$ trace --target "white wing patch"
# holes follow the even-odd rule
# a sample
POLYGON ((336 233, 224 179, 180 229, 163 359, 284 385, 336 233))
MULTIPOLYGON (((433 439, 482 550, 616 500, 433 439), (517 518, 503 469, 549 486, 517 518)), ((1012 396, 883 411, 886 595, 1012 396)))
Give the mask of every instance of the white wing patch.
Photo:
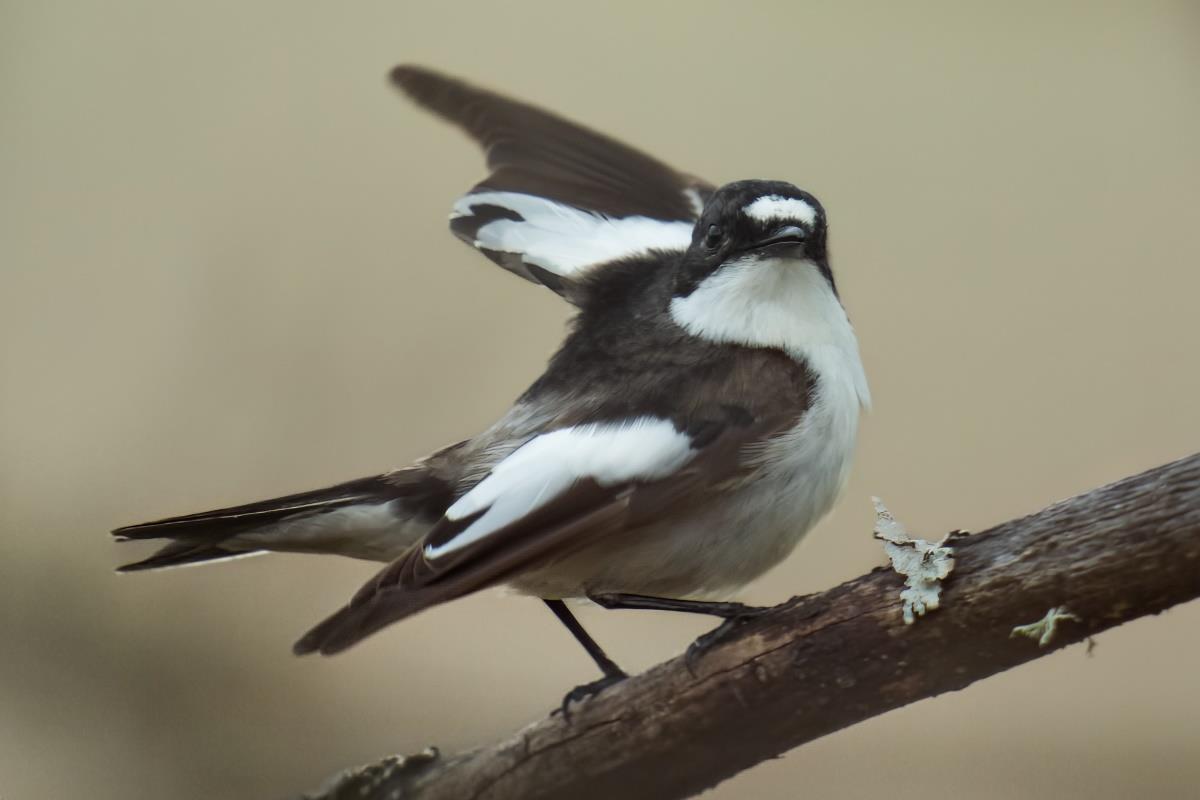
POLYGON ((689 437, 677 431, 671 422, 653 417, 644 417, 624 422, 586 425, 562 429, 536 437, 495 466, 489 476, 451 506, 446 513, 446 519, 457 520, 484 512, 473 523, 449 540, 437 546, 426 545, 423 552, 427 558, 436 558, 475 542, 554 500, 579 480, 589 478, 606 487, 633 480, 653 480, 672 474, 694 455, 689 437))
POLYGON ((769 195, 758 198, 743 208, 743 212, 746 216, 761 222, 770 222, 776 220, 798 220, 811 225, 815 223, 817 216, 816 209, 806 201, 795 198, 788 198, 777 195, 769 195))
POLYGON ((693 225, 687 222, 658 220, 643 216, 609 217, 582 210, 533 195, 513 192, 480 192, 464 196, 455 203, 450 219, 473 216, 472 206, 481 205, 499 206, 519 214, 522 220, 497 219, 478 228, 474 245, 480 248, 519 255, 526 264, 538 266, 562 277, 574 277, 593 266, 654 250, 686 250, 691 240, 693 225))

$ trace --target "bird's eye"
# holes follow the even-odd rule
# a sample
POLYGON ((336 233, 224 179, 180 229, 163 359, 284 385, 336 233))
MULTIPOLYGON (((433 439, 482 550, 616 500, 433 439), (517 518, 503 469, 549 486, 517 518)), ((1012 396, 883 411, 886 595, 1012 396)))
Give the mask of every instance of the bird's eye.
POLYGON ((704 237, 703 242, 704 247, 711 250, 716 249, 722 241, 723 233, 721 229, 718 225, 712 224, 709 227, 704 237))

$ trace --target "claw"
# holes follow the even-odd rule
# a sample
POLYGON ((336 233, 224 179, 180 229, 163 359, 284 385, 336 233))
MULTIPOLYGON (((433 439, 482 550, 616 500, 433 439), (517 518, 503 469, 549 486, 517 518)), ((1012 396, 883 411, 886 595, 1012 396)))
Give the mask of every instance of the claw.
POLYGON ((771 609, 745 606, 732 615, 723 620, 718 627, 698 637, 688 648, 685 655, 685 664, 691 676, 696 677, 696 667, 701 657, 714 646, 726 640, 744 624, 757 618, 771 609))
POLYGON ((570 704, 578 703, 589 697, 596 695, 611 686, 623 681, 629 676, 622 672, 618 674, 611 674, 592 682, 575 687, 564 696, 560 708, 555 710, 555 713, 561 713, 566 721, 570 722, 570 704))

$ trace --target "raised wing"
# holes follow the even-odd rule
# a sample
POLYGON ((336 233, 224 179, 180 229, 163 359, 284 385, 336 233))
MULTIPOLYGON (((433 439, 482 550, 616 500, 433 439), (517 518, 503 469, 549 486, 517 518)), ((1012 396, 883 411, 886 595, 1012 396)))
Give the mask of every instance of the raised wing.
POLYGON ((391 80, 417 103, 467 132, 484 150, 491 174, 455 203, 451 215, 451 231, 505 268, 570 298, 571 284, 595 267, 619 259, 658 250, 683 251, 690 243, 693 227, 713 187, 613 139, 532 106, 417 66, 401 66, 392 71, 391 80))
POLYGON ((648 417, 615 423, 581 425, 539 435, 501 461, 483 481, 453 504, 424 540, 369 581, 346 606, 305 635, 294 647, 298 654, 318 651, 327 654, 339 652, 383 627, 436 604, 497 584, 544 559, 561 557, 610 534, 646 524, 686 498, 729 477, 739 469, 743 448, 783 426, 779 423, 730 423, 718 431, 707 426, 699 436, 681 432, 668 420, 648 417))

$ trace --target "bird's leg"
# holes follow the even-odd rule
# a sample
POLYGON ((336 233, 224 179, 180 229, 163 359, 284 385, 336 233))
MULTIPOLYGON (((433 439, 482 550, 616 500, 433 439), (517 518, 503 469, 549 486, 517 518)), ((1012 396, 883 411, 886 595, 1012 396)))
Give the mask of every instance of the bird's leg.
POLYGON ((552 600, 546 599, 545 604, 567 628, 592 658, 605 676, 601 679, 575 687, 564 696, 560 709, 564 717, 569 719, 569 707, 572 702, 579 702, 628 677, 607 655, 599 645, 586 631, 562 601, 558 599, 552 600))
POLYGON ((720 617, 723 621, 717 628, 698 637, 689 647, 686 654, 686 659, 689 670, 694 672, 694 667, 699 658, 713 646, 726 638, 744 623, 770 610, 766 607, 751 606, 734 602, 717 602, 664 598, 634 594, 608 593, 588 596, 590 600, 607 609, 626 609, 657 610, 702 614, 720 617))
POLYGON ((607 609, 650 610, 657 610, 699 614, 720 617, 724 619, 750 618, 768 609, 764 607, 749 606, 735 602, 720 602, 665 598, 635 594, 615 593, 589 594, 588 599, 607 609))

